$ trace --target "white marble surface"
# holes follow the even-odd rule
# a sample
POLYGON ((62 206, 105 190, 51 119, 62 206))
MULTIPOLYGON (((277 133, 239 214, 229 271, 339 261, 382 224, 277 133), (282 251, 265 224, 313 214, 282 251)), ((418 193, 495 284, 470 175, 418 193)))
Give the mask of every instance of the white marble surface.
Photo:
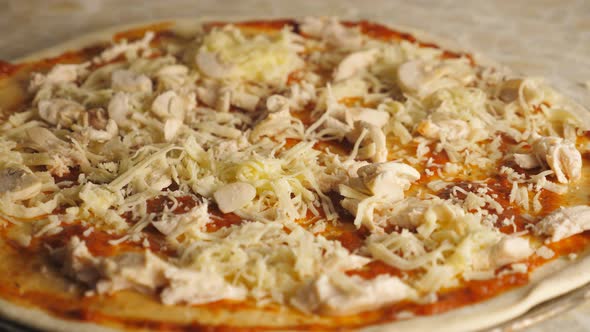
MULTIPOLYGON (((119 24, 148 20, 181 17, 242 15, 283 17, 313 15, 334 15, 349 18, 366 18, 414 27, 457 41, 466 48, 476 50, 499 62, 526 74, 545 77, 561 90, 571 95, 585 106, 590 109, 590 0, 485 0, 471 1, 449 0, 418 0, 412 1, 390 0, 291 0, 283 1, 261 0, 169 0, 165 1, 105 0, 0 0, 0 59, 10 60, 61 42, 84 33, 119 24)), ((590 304, 586 304, 556 318, 529 329, 528 332, 565 331, 590 331, 590 304)))

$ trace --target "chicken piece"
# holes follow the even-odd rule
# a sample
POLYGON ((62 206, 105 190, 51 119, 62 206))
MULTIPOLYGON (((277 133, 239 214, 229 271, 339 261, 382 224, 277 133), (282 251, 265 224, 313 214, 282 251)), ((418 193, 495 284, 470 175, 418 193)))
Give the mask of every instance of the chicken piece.
POLYGON ((520 261, 530 256, 534 251, 531 247, 528 239, 512 236, 506 236, 491 248, 490 253, 490 262, 493 269, 509 264, 520 261))
POLYGON ((74 82, 78 79, 80 75, 84 73, 89 65, 87 62, 82 64, 57 64, 45 75, 38 73, 34 73, 32 77, 30 88, 34 91, 41 87, 42 85, 47 84, 53 84, 70 83, 74 82))
POLYGON ((390 116, 387 112, 374 109, 366 108, 362 108, 354 108, 348 109, 345 116, 350 120, 346 122, 352 124, 357 121, 362 121, 371 124, 380 128, 384 127, 388 123, 390 116))
POLYGON ((374 162, 383 162, 387 161, 388 151, 386 144, 386 137, 381 128, 365 121, 356 121, 354 124, 353 130, 348 133, 346 137, 349 142, 354 143, 363 136, 364 136, 362 144, 362 151, 359 151, 359 157, 363 159, 369 158, 374 162))
POLYGON ((336 68, 333 73, 333 77, 334 81, 339 81, 344 80, 357 75, 361 73, 362 71, 366 71, 370 65, 374 62, 378 51, 377 49, 370 49, 352 53, 346 56, 339 64, 336 68))
POLYGON ((530 154, 514 154, 513 156, 515 161, 518 166, 524 169, 533 169, 537 167, 541 166, 541 164, 537 158, 534 155, 530 154))
POLYGON ((575 144, 558 137, 538 137, 533 143, 533 150, 539 159, 545 162, 553 171, 559 183, 566 183, 577 180, 581 177, 582 159, 580 152, 576 149, 575 144))
POLYGON ((387 275, 380 275, 373 279, 366 280, 357 276, 349 277, 344 275, 330 276, 324 274, 300 289, 293 301, 294 305, 312 312, 328 315, 345 315, 358 313, 374 309, 409 298, 413 298, 416 292, 398 278, 387 275))
POLYGON ((437 65, 431 65, 424 61, 420 60, 413 60, 400 65, 397 72, 398 76, 398 81, 403 91, 407 93, 413 93, 422 98, 427 96, 439 89, 451 87, 459 85, 465 85, 472 81, 475 76, 470 68, 468 64, 456 63, 445 63, 437 65))
POLYGON ((551 242, 555 242, 590 229, 590 206, 584 206, 586 205, 563 208, 557 210, 548 215, 535 225, 534 229, 534 233, 539 236, 547 236, 551 238, 551 242))
POLYGON ((247 293, 244 288, 232 286, 219 275, 192 270, 179 268, 153 254, 149 251, 141 252, 127 252, 119 255, 108 257, 93 256, 88 249, 84 241, 80 240, 77 236, 73 236, 65 247, 56 250, 52 253, 55 259, 63 263, 62 269, 65 274, 93 288, 100 294, 111 293, 125 289, 131 289, 146 293, 159 294, 163 303, 169 305, 185 303, 190 304, 199 304, 213 302, 224 299, 243 300, 247 293))

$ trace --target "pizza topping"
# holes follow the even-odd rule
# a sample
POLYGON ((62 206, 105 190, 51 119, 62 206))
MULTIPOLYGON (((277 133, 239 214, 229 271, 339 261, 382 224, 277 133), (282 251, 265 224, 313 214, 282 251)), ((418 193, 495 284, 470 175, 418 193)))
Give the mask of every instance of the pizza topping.
POLYGON ((382 130, 376 125, 361 120, 354 123, 353 128, 346 136, 347 139, 352 142, 360 142, 361 148, 358 152, 358 157, 361 159, 370 159, 374 162, 378 163, 387 161, 388 150, 386 144, 386 137, 382 130))
POLYGON ((422 98, 429 95, 439 89, 452 87, 458 85, 465 85, 472 81, 474 77, 467 63, 458 61, 448 62, 437 65, 418 60, 413 60, 400 65, 397 72, 400 87, 409 93, 415 94, 422 98))
POLYGON ((228 25, 221 29, 215 29, 206 35, 203 40, 197 56, 197 64, 200 70, 214 78, 222 78, 231 77, 239 80, 254 81, 259 81, 274 85, 284 84, 287 79, 288 74, 302 66, 303 62, 296 52, 301 48, 297 44, 297 36, 287 30, 283 30, 276 34, 268 36, 259 34, 255 36, 248 36, 235 27, 228 25))
POLYGON ((330 18, 325 17, 321 18, 311 17, 305 17, 301 23, 300 27, 301 31, 310 36, 320 38, 328 44, 334 46, 346 49, 351 49, 358 48, 362 43, 362 37, 359 31, 344 27, 337 19, 332 17, 330 18))
POLYGON ((398 278, 385 275, 380 275, 373 279, 369 280, 365 280, 357 276, 350 277, 345 275, 339 274, 327 275, 323 273, 320 277, 310 282, 306 286, 299 290, 298 296, 293 299, 292 303, 303 311, 331 315, 345 315, 369 310, 378 308, 388 304, 415 297, 417 293, 398 278))
POLYGON ((345 197, 341 202, 342 206, 355 216, 354 224, 358 227, 364 225, 370 229, 374 229, 382 224, 379 219, 388 217, 384 212, 382 217, 375 216, 375 212, 379 213, 381 204, 390 205, 404 198, 404 191, 410 187, 411 183, 420 178, 420 174, 412 167, 402 163, 388 162, 386 163, 376 163, 360 167, 357 171, 358 178, 352 178, 347 185, 341 184, 339 188, 340 193, 345 197))
POLYGON ((365 51, 355 52, 350 54, 345 57, 336 68, 333 74, 334 81, 341 81, 352 77, 367 70, 367 68, 373 61, 379 50, 374 49, 370 49, 365 51))
POLYGON ((55 253, 56 257, 64 260, 63 267, 66 274, 92 287, 100 294, 113 292, 125 289, 134 289, 141 292, 152 293, 159 292, 163 303, 168 305, 184 303, 191 304, 208 303, 224 299, 240 300, 245 298, 246 293, 245 289, 232 286, 225 281, 221 276, 215 276, 211 273, 202 273, 180 269, 156 256, 149 251, 141 253, 125 253, 118 256, 107 258, 96 257, 91 255, 84 242, 77 237, 73 237, 65 247, 55 253))
POLYGON ((403 192, 409 188, 410 184, 420 178, 420 174, 412 167, 403 163, 387 162, 385 163, 376 163, 360 167, 357 171, 359 178, 370 191, 373 195, 387 197, 394 200, 403 198, 403 192))
POLYGON ((525 169, 533 169, 538 167, 542 165, 540 163, 539 161, 535 155, 529 154, 520 154, 516 153, 518 154, 514 154, 514 159, 517 165, 522 168, 525 169))
POLYGON ((241 208, 252 200, 256 194, 256 188, 247 183, 239 182, 234 182, 217 189, 213 195, 214 198, 220 210, 224 213, 229 213, 241 208))
POLYGON ((571 207, 561 208, 548 215, 535 225, 534 230, 537 235, 550 236, 551 242, 555 242, 586 230, 590 229, 590 207, 586 206, 575 206, 571 207))
POLYGON ((181 120, 184 118, 185 108, 183 100, 173 91, 166 91, 155 98, 152 104, 152 110, 155 115, 163 119, 170 118, 175 118, 181 120))
POLYGON ((521 261, 530 256, 533 252, 528 240, 520 237, 509 236, 503 238, 490 249, 490 262, 492 267, 495 268, 520 261, 521 261))
POLYGON ((73 124, 78 122, 78 119, 84 111, 84 107, 77 102, 65 99, 53 99, 51 100, 41 100, 38 104, 38 111, 41 118, 51 124, 67 128, 71 127, 73 124))
POLYGON ((542 258, 546 259, 550 259, 555 256, 555 252, 546 246, 540 246, 535 252, 536 255, 542 258))
POLYGON ((272 300, 279 303, 286 302, 302 281, 325 272, 343 271, 360 268, 369 262, 368 258, 352 254, 337 242, 320 236, 316 236, 299 225, 288 225, 290 232, 286 232, 283 225, 276 223, 247 222, 240 225, 236 225, 212 233, 196 235, 201 238, 191 241, 192 245, 183 249, 182 256, 185 267, 199 271, 220 273, 230 280, 249 289, 249 296, 262 300, 272 300))
POLYGON ((123 56, 128 59, 134 59, 140 56, 148 56, 151 50, 150 44, 156 35, 153 31, 147 31, 143 37, 137 41, 129 42, 125 39, 121 40, 120 42, 116 43, 102 52, 97 58, 93 59, 95 63, 99 63, 112 61, 121 56, 123 56))
POLYGON ((111 86, 114 91, 118 91, 134 93, 152 93, 152 82, 149 77, 145 75, 136 73, 132 71, 128 70, 116 70, 112 72, 111 81, 111 86))
POLYGON ((79 76, 83 75, 86 71, 88 64, 57 64, 45 75, 40 74, 38 73, 34 74, 31 80, 30 89, 35 91, 44 85, 50 85, 64 83, 69 83, 73 82, 77 80, 79 76))
POLYGON ((221 63, 215 53, 209 52, 205 50, 200 50, 197 55, 196 60, 197 65, 200 70, 206 75, 213 78, 222 78, 226 77, 230 75, 232 70, 232 66, 228 64, 221 63))
POLYGON ((17 166, 6 166, 1 168, 0 169, 0 195, 6 195, 11 199, 17 201, 30 199, 38 194, 41 190, 42 184, 39 178, 29 171, 17 166))
POLYGON ((120 127, 125 127, 130 126, 131 122, 129 118, 132 111, 131 100, 127 94, 123 93, 115 93, 109 103, 107 107, 109 118, 114 121, 120 127))
POLYGON ((549 165, 549 166, 553 171, 557 179, 561 183, 566 183, 570 181, 575 181, 581 177, 582 159, 580 152, 576 148, 574 144, 558 137, 542 137, 536 139, 533 144, 533 148, 538 157, 549 165))

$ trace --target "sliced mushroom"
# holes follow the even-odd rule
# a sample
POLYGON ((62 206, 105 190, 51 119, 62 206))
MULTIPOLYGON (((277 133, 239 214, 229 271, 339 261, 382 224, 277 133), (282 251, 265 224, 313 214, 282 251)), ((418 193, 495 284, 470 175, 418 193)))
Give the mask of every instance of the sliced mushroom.
POLYGON ((186 110, 186 104, 183 98, 175 92, 170 90, 165 92, 161 94, 155 98, 152 104, 152 110, 156 115, 162 119, 169 119, 171 118, 179 120, 183 120, 186 110))
POLYGON ((223 186, 215 191, 213 196, 221 212, 226 213, 233 212, 243 207, 251 201, 256 195, 256 189, 248 183, 240 182, 235 182, 223 186))
POLYGON ((38 113, 41 118, 52 125, 58 125, 65 128, 68 128, 78 121, 79 118, 84 111, 84 106, 74 101, 60 98, 54 98, 56 99, 44 100, 39 101, 38 106, 38 113))
POLYGON ((398 74, 398 79, 401 86, 404 90, 412 92, 417 92, 421 87, 427 79, 427 73, 424 62, 417 60, 413 60, 400 65, 397 72, 398 74))
POLYGON ((117 136, 119 132, 117 123, 113 120, 109 119, 106 123, 103 128, 98 128, 90 127, 86 128, 87 132, 87 138, 93 141, 104 142, 110 140, 116 136, 117 136))
MULTIPOLYGON (((420 174, 415 169, 408 165, 396 162, 384 162, 371 164, 358 168, 357 173, 358 177, 351 178, 347 184, 340 184, 338 189, 344 199, 340 201, 341 206, 355 216, 355 224, 358 228, 361 224, 372 230, 380 229, 382 225, 388 218, 380 218, 381 220, 377 221, 374 209, 364 209, 362 214, 359 213, 358 208, 360 204, 371 197, 382 198, 391 203, 397 202, 403 200, 405 196, 405 191, 408 190, 413 182, 420 178, 420 174)), ((403 211, 402 214, 408 214, 403 211)))
POLYGON ((333 80, 338 81, 344 80, 357 75, 368 68, 374 61, 378 52, 378 49, 370 49, 352 53, 346 56, 339 64, 335 70, 333 74, 333 80))
POLYGON ((116 70, 112 72, 111 81, 111 86, 113 90, 118 91, 129 92, 133 93, 137 92, 142 93, 152 93, 152 82, 150 78, 145 75, 136 73, 136 72, 129 70, 116 70))
POLYGON ((108 123, 108 115, 106 111, 104 109, 100 108, 93 108, 95 109, 91 109, 86 112, 88 126, 98 130, 102 130, 106 128, 108 123))
POLYGON ((168 142, 172 141, 177 135, 183 124, 183 121, 182 121, 175 119, 170 119, 165 121, 164 128, 164 139, 168 142))
POLYGON ((169 65, 163 67, 157 71, 156 76, 158 80, 158 85, 164 89, 179 88, 183 85, 187 78, 189 72, 189 68, 183 65, 177 64, 169 65))
POLYGON ((255 111, 260 99, 258 96, 242 91, 232 91, 231 96, 231 104, 242 109, 249 111, 255 111))
POLYGON ((511 79, 502 83, 498 91, 498 98, 503 101, 507 103, 513 102, 519 98, 519 92, 522 81, 521 79, 511 79))
POLYGON ((519 101, 522 107, 532 104, 538 104, 542 102, 544 98, 544 94, 543 89, 540 89, 539 82, 533 79, 524 79, 516 78, 514 79, 510 79, 502 83, 497 90, 497 94, 498 98, 506 103, 517 101, 519 101))
POLYGON ((218 93, 217 95, 218 97, 215 104, 215 107, 218 111, 223 112, 229 112, 231 107, 231 99, 232 95, 230 90, 226 89, 221 89, 218 93))
POLYGON ((208 106, 221 112, 225 112, 229 111, 231 106, 237 107, 247 111, 255 111, 260 101, 260 97, 256 95, 235 87, 229 86, 221 86, 217 84, 209 82, 203 86, 197 87, 197 95, 200 101, 208 106))
MULTIPOLYGON (((335 100, 340 101, 345 100, 349 98, 357 98, 361 99, 365 97, 368 93, 369 88, 369 84, 364 80, 359 77, 350 77, 350 78, 343 80, 335 82, 331 85, 332 95, 335 100)), ((327 91, 323 92, 326 93, 327 91)))
POLYGON ((0 169, 0 195, 6 195, 16 201, 29 199, 37 195, 41 190, 42 184, 38 177, 29 171, 17 166, 9 166, 0 169))
POLYGON ((413 182, 420 178, 420 173, 415 169, 407 164, 396 162, 385 162, 381 163, 376 163, 367 165, 359 168, 357 173, 364 186, 369 189, 372 194, 378 196, 393 196, 398 197, 401 190, 401 196, 403 199, 403 191, 407 190, 413 182))
POLYGON ((110 119, 116 122, 118 126, 123 127, 127 127, 130 123, 130 116, 132 112, 131 102, 130 98, 127 94, 122 92, 118 92, 113 96, 109 102, 107 109, 108 109, 108 115, 110 119))
POLYGON ((198 67, 201 72, 210 77, 219 79, 220 78, 224 78, 232 74, 232 66, 224 63, 220 60, 216 54, 203 49, 200 49, 196 57, 196 62, 198 67))
POLYGON ((216 108, 216 104, 218 99, 218 93, 219 87, 215 86, 216 85, 208 84, 210 85, 200 86, 196 88, 197 98, 198 96, 199 101, 210 107, 215 108, 216 108))

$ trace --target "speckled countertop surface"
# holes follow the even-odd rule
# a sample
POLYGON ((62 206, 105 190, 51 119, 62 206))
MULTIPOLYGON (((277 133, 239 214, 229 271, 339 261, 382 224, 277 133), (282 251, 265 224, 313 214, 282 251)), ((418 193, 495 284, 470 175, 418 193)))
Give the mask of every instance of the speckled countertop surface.
MULTIPOLYGON (((313 15, 333 15, 348 18, 364 18, 414 27, 448 39, 452 39, 468 49, 476 50, 492 59, 529 75, 544 77, 559 89, 590 108, 590 0, 485 0, 471 1, 449 0, 417 0, 411 1, 389 0, 291 0, 283 1, 261 0, 186 0, 148 1, 126 0, 0 0, 0 59, 11 60, 91 31, 119 24, 175 17, 260 15, 283 17, 313 15)), ((558 317, 526 330, 530 332, 561 331, 590 331, 590 302, 558 317)))

